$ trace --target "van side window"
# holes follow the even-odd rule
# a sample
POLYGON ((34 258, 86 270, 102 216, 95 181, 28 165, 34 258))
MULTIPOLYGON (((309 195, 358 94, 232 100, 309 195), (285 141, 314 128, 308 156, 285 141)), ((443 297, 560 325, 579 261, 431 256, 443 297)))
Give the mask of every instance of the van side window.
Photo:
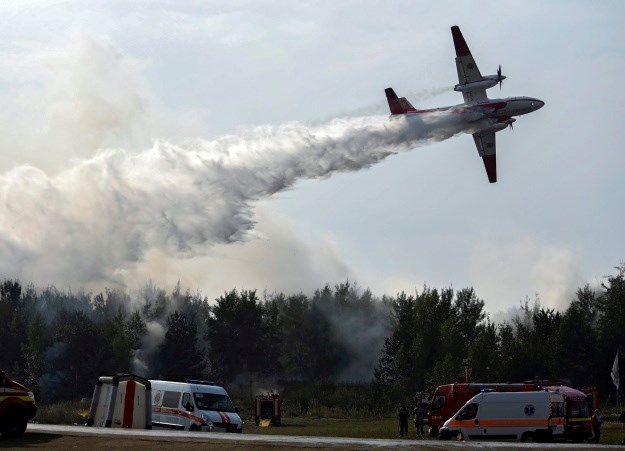
POLYGON ((179 406, 179 402, 181 394, 180 392, 169 391, 165 391, 163 397, 162 406, 165 407, 176 408, 179 406))
POLYGON ((564 403, 560 402, 555 402, 551 403, 551 416, 554 417, 563 417, 564 415, 564 403))
POLYGON ((469 404, 463 408, 459 415, 461 421, 462 420, 468 420, 473 419, 476 417, 478 409, 478 404, 476 403, 471 403, 469 404))
POLYGON ((190 393, 184 393, 182 399, 182 406, 186 409, 189 404, 193 405, 191 400, 191 396, 190 393))

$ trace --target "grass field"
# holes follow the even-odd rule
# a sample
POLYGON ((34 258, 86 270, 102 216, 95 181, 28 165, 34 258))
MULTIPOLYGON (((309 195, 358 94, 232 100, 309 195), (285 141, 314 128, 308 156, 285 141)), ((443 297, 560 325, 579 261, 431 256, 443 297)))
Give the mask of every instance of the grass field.
MULTIPOLYGON (((274 426, 264 427, 254 426, 254 421, 246 421, 244 428, 244 433, 274 435, 322 436, 341 437, 376 438, 399 438, 399 432, 398 420, 394 418, 348 419, 314 418, 305 418, 283 418, 281 426, 274 426)), ((409 432, 409 438, 416 439, 414 427, 410 427, 409 432)))
MULTIPOLYGON (((275 435, 316 436, 339 437, 374 438, 394 439, 399 437, 398 420, 394 415, 388 417, 339 419, 320 417, 308 417, 282 418, 282 426, 273 426, 265 427, 255 426, 252 419, 245 419, 244 434, 275 435)), ((89 407, 79 403, 63 403, 40 407, 38 414, 38 422, 45 424, 85 424, 89 407)), ((602 427, 601 442, 605 444, 622 444, 625 437, 625 430, 623 424, 611 420, 602 427)), ((409 423, 409 434, 407 440, 438 440, 427 437, 417 438, 412 423, 409 423)), ((607 419, 613 420, 613 415, 607 419)))
MULTIPOLYGON (((288 418, 283 420, 283 426, 258 427, 251 421, 246 422, 244 432, 251 434, 284 435, 317 436, 375 438, 398 438, 398 421, 394 418, 350 419, 304 418, 288 418)), ((600 443, 607 444, 622 444, 625 436, 624 424, 613 422, 603 424, 600 443)), ((409 423, 409 431, 408 440, 438 440, 435 438, 424 437, 417 438, 413 426, 409 423)))

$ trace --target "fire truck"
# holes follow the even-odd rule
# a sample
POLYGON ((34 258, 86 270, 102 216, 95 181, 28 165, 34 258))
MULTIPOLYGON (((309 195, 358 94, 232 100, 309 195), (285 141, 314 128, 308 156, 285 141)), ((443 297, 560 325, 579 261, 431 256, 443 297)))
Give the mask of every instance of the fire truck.
POLYGON ((21 436, 25 432, 28 421, 35 417, 37 409, 33 393, 24 386, 14 381, 7 377, 4 371, 0 370, 0 433, 5 437, 12 438, 21 436))
POLYGON ((547 390, 559 393, 563 395, 565 406, 565 427, 564 438, 575 441, 582 441, 592 436, 592 429, 590 407, 587 401, 586 394, 579 390, 562 385, 558 382, 534 380, 518 383, 484 383, 462 382, 438 386, 431 395, 427 418, 430 436, 436 436, 441 425, 455 413, 470 399, 477 394, 483 392, 517 392, 547 390))
POLYGON ((263 393, 255 396, 254 411, 255 425, 258 426, 261 420, 270 420, 270 424, 280 426, 281 424, 281 398, 279 394, 275 393, 269 393, 265 394, 263 393))

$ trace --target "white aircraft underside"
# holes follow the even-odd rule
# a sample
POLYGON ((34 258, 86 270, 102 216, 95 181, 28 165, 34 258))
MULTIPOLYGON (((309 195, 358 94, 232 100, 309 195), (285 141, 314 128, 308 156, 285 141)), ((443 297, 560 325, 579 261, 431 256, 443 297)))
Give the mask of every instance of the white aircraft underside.
POLYGON ((495 183, 497 179, 496 162, 496 146, 495 133, 506 128, 516 121, 513 117, 530 113, 544 106, 544 102, 538 99, 529 97, 513 97, 501 99, 489 99, 485 90, 501 83, 506 77, 501 74, 501 67, 499 67, 496 75, 490 75, 482 76, 458 27, 454 25, 451 29, 456 53, 456 64, 459 83, 455 85, 454 90, 463 94, 464 103, 454 106, 442 108, 423 110, 415 109, 405 97, 398 98, 393 89, 388 87, 385 91, 391 112, 391 117, 405 115, 413 115, 444 110, 462 112, 473 112, 478 114, 470 116, 469 122, 484 120, 490 121, 491 125, 481 131, 473 133, 473 138, 479 155, 483 160, 487 175, 490 183, 495 183))

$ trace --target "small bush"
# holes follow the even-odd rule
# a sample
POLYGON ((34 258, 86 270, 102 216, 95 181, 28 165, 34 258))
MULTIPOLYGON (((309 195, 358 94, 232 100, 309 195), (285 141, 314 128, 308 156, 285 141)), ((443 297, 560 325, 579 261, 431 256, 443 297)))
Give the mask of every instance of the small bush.
POLYGON ((73 424, 82 425, 86 424, 90 405, 88 404, 77 402, 64 402, 64 403, 45 405, 39 405, 36 420, 41 423, 50 424, 56 424, 71 425, 73 424))

